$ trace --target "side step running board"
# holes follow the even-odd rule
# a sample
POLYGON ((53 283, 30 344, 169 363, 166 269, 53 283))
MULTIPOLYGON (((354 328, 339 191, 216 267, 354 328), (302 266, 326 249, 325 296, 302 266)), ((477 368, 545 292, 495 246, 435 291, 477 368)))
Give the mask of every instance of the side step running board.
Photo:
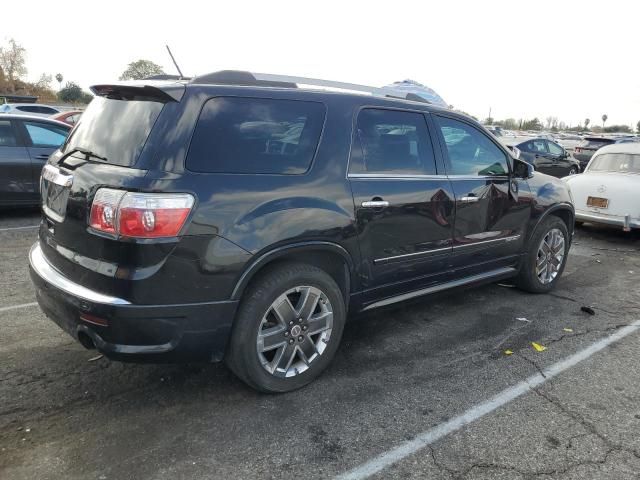
POLYGON ((431 294, 453 288, 467 285, 479 282, 504 278, 515 275, 517 270, 511 267, 505 267, 464 278, 444 283, 407 293, 402 294, 384 299, 373 303, 365 307, 362 311, 365 311, 411 299, 417 297, 431 294))

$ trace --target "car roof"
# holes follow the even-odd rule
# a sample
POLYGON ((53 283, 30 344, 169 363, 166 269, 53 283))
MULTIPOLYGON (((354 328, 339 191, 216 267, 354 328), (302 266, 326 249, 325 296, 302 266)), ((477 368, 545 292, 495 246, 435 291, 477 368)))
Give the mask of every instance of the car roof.
POLYGON ((13 114, 9 113, 0 113, 0 119, 21 120, 29 120, 49 123, 69 128, 71 127, 67 124, 56 120, 49 117, 45 117, 34 115, 13 114))
MULTIPOLYGON (((224 70, 190 78, 181 78, 170 75, 153 76, 142 80, 113 82, 108 84, 100 84, 90 87, 91 91, 98 96, 124 95, 137 94, 180 101, 185 89, 236 89, 247 92, 256 91, 294 91, 313 97, 325 96, 338 97, 342 96, 355 99, 370 98, 381 100, 392 106, 409 106, 415 109, 419 105, 425 110, 432 110, 450 113, 455 113, 444 105, 438 105, 417 94, 390 87, 375 87, 323 80, 282 75, 262 74, 243 71, 224 70)), ((462 118, 470 118, 465 115, 457 114, 462 118)))
POLYGON ((7 103, 2 105, 8 105, 13 107, 26 106, 41 106, 51 108, 58 110, 58 107, 52 106, 47 104, 29 103, 7 103))
POLYGON ((636 154, 640 154, 640 142, 628 142, 626 143, 614 143, 603 147, 597 150, 596 154, 600 155, 604 153, 621 153, 636 154))

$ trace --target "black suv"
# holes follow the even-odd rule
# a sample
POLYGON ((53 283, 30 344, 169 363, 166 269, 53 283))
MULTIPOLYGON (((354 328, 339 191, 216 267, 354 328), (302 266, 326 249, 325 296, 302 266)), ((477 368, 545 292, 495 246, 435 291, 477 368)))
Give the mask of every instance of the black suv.
POLYGON ((348 312, 364 311, 452 288, 515 277, 519 287, 535 293, 552 290, 563 270, 573 233, 574 211, 568 186, 515 158, 480 125, 465 116, 393 92, 369 89, 368 94, 299 88, 315 81, 227 71, 186 79, 93 86, 96 96, 62 147, 51 156, 42 174, 42 219, 38 241, 30 251, 31 275, 42 311, 87 348, 96 348, 108 358, 127 361, 224 361, 248 384, 263 391, 283 392, 304 386, 326 368, 337 350, 348 312))

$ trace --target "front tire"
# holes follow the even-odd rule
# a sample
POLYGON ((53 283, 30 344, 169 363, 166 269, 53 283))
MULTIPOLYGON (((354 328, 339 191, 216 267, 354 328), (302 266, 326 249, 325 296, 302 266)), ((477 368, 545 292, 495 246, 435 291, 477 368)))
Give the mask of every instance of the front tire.
POLYGON ((291 391, 305 386, 321 374, 335 356, 342 334, 346 317, 346 310, 341 290, 331 276, 315 266, 297 263, 285 263, 269 269, 254 281, 244 296, 237 315, 225 360, 232 371, 248 385, 260 391, 272 393, 291 391))
POLYGON ((569 247, 569 234, 565 223, 558 217, 550 216, 539 225, 534 232, 529 243, 529 250, 525 257, 516 281, 518 287, 526 291, 534 293, 546 293, 553 289, 565 268, 569 247))
POLYGON ((575 167, 571 167, 568 173, 568 175, 575 175, 579 173, 579 172, 578 168, 574 166, 575 167))

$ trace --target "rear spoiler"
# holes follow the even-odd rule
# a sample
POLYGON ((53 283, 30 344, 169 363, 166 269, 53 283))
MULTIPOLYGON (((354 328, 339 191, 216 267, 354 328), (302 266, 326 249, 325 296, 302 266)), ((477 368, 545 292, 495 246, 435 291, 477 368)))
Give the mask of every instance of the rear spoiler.
POLYGON ((134 83, 124 83, 104 84, 91 86, 90 89, 95 95, 111 99, 124 100, 157 101, 165 103, 174 101, 179 102, 184 94, 186 88, 184 84, 176 82, 169 83, 161 82, 154 86, 151 82, 142 81, 138 84, 134 83))

